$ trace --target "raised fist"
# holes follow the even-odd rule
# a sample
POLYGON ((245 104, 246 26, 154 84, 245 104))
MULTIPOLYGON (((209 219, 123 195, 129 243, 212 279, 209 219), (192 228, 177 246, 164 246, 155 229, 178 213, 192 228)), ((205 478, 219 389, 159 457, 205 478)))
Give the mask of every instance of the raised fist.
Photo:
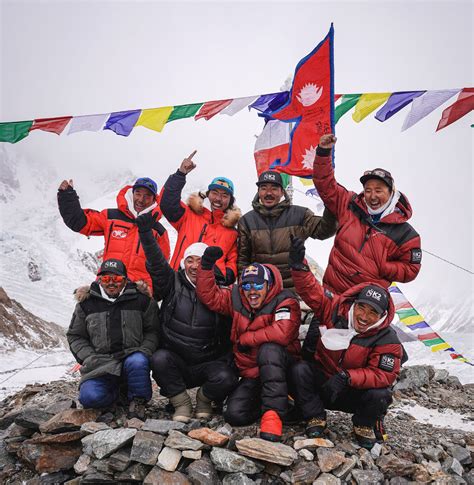
POLYGON ((212 269, 216 261, 220 259, 223 255, 223 252, 221 248, 217 246, 211 246, 206 248, 203 255, 201 259, 201 267, 206 270, 212 269))
POLYGON ((138 216, 135 221, 138 228, 139 233, 142 233, 150 231, 153 227, 155 223, 158 216, 158 213, 153 214, 153 216, 151 212, 148 212, 148 213, 138 216))
POLYGON ((326 135, 322 135, 319 142, 319 147, 327 149, 331 149, 335 146, 337 139, 334 134, 324 134, 326 135))
POLYGON ((297 267, 303 264, 305 256, 305 248, 304 241, 301 239, 290 234, 291 244, 289 255, 289 263, 290 267, 297 267))
POLYGON ((63 180, 58 188, 59 191, 64 191, 69 189, 69 188, 73 189, 73 180, 71 179, 69 180, 63 180))

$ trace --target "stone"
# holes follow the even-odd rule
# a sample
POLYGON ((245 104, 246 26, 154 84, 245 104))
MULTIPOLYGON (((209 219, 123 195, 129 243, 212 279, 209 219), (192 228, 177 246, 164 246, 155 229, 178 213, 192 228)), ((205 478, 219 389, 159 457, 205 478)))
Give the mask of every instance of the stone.
POLYGON ((423 460, 421 464, 423 465, 430 475, 433 475, 440 471, 441 471, 441 463, 438 461, 429 461, 427 462, 423 460))
POLYGON ((430 371, 428 367, 429 366, 416 365, 412 366, 407 366, 403 368, 400 374, 399 380, 395 386, 393 390, 413 390, 429 384, 430 376, 430 371))
POLYGON ((232 473, 234 474, 230 474, 226 475, 222 481, 222 485, 256 485, 257 482, 256 482, 243 473, 232 473))
POLYGON ((351 456, 352 457, 345 458, 343 463, 338 467, 332 471, 332 474, 338 478, 342 479, 341 480, 346 478, 352 470, 353 469, 355 468, 357 463, 355 458, 351 456))
POLYGON ((470 471, 464 474, 463 473, 463 478, 466 482, 469 485, 474 485, 474 468, 470 470, 468 470, 470 471))
POLYGON ((231 436, 233 432, 233 428, 232 427, 229 423, 225 423, 225 424, 216 429, 216 432, 223 434, 230 437, 231 436))
POLYGON ((318 448, 316 452, 317 454, 319 466, 322 472, 330 472, 344 463, 345 457, 344 453, 339 451, 327 449, 328 448, 318 448))
MULTIPOLYGON (((264 469, 263 465, 256 463, 249 459, 236 453, 223 448, 213 447, 210 454, 211 461, 215 466, 217 470, 227 472, 229 473, 240 472, 247 474, 254 474, 258 473, 264 469)), ((194 462, 190 467, 194 465, 199 462, 194 462)))
POLYGON ((407 476, 412 474, 415 470, 414 464, 408 461, 398 457, 392 454, 384 455, 380 456, 376 463, 380 470, 386 478, 391 478, 397 476, 407 476))
POLYGON ((196 439, 208 445, 213 446, 225 446, 229 440, 229 436, 219 433, 209 428, 202 428, 191 430, 188 434, 189 437, 196 439))
POLYGON ((71 408, 76 408, 76 404, 74 400, 70 399, 65 399, 67 400, 60 400, 49 405, 45 408, 45 411, 54 415, 71 408))
POLYGON ((141 463, 135 463, 128 467, 126 470, 115 475, 114 478, 118 481, 128 482, 133 481, 143 482, 149 473, 150 467, 141 463))
POLYGON ((142 429, 144 422, 141 420, 137 418, 131 418, 125 422, 125 427, 129 428, 142 429))
MULTIPOLYGON (((156 465, 158 457, 163 446, 164 438, 163 436, 147 431, 136 431, 135 437, 134 436, 130 459, 137 462, 147 465, 156 465)), ((125 428, 127 429, 134 430, 134 428, 125 428)))
POLYGON ((454 376, 449 376, 446 380, 446 384, 449 386, 459 389, 462 389, 463 387, 458 377, 454 376))
POLYGON ((74 470, 76 473, 80 475, 84 474, 87 470, 91 461, 91 457, 89 455, 83 454, 82 454, 74 465, 74 470))
POLYGON ((49 413, 44 410, 37 408, 30 408, 28 409, 24 409, 20 414, 15 417, 14 421, 17 425, 34 430, 38 430, 41 424, 46 422, 53 417, 53 414, 49 413))
POLYGON ((63 485, 80 485, 82 477, 77 477, 71 480, 66 481, 63 485))
POLYGON ((339 485, 341 484, 341 480, 333 475, 328 473, 322 473, 313 483, 313 485, 339 485))
POLYGON ((200 441, 189 437, 179 431, 171 430, 168 436, 165 441, 165 446, 181 450, 189 449, 194 450, 199 450, 203 449, 205 445, 200 441))
POLYGON ((378 471, 374 470, 362 470, 356 469, 352 471, 352 476, 358 485, 378 485, 383 483, 384 479, 383 474, 378 471))
POLYGON ((293 446, 295 450, 299 450, 305 448, 312 448, 323 447, 330 448, 334 447, 334 443, 329 440, 322 438, 313 438, 309 439, 295 440, 294 444, 293 446))
POLYGON ((358 451, 359 458, 365 469, 375 469, 376 467, 375 462, 372 456, 368 450, 364 448, 360 448, 358 451))
POLYGON ((111 455, 115 451, 132 441, 137 431, 136 429, 122 428, 115 429, 100 431, 92 435, 91 447, 94 454, 98 459, 101 459, 111 455))
POLYGON ((157 460, 156 465, 165 470, 170 472, 175 471, 181 459, 182 455, 181 451, 168 447, 164 447, 161 451, 159 455, 157 460))
POLYGON ((190 479, 194 485, 213 485, 219 483, 219 479, 213 464, 207 457, 202 459, 197 460, 192 463, 186 468, 186 472, 190 479))
POLYGON ((239 452, 243 455, 269 462, 285 466, 290 466, 298 457, 298 455, 294 449, 289 446, 282 443, 276 443, 257 438, 244 438, 244 439, 236 441, 236 446, 239 452))
POLYGON ((81 440, 84 436, 84 433, 80 431, 73 431, 64 433, 49 435, 38 435, 24 442, 26 444, 54 443, 61 444, 68 443, 81 440))
POLYGON ((183 450, 182 453, 183 458, 194 460, 197 460, 201 459, 202 455, 202 451, 200 450, 196 451, 192 450, 183 450))
POLYGON ((27 438, 32 436, 35 432, 35 430, 30 428, 26 428, 22 426, 20 426, 13 422, 13 423, 7 428, 5 437, 11 438, 18 437, 22 437, 27 438))
POLYGON ((102 431, 108 429, 112 429, 105 423, 101 422, 89 421, 90 422, 86 422, 81 425, 80 430, 88 434, 92 434, 97 432, 98 431, 102 431))
POLYGON ((291 481, 292 475, 291 470, 286 470, 288 471, 283 472, 279 475, 280 479, 284 481, 286 483, 291 483, 291 481))
POLYGON ((91 468, 83 475, 81 481, 81 485, 88 484, 115 484, 117 483, 113 476, 96 470, 93 468, 91 468))
POLYGON ((294 484, 312 484, 316 479, 320 473, 320 468, 313 462, 308 462, 304 461, 297 464, 292 470, 291 483, 294 484))
POLYGON ((94 421, 96 420, 100 413, 98 410, 90 409, 67 409, 50 418, 48 421, 42 423, 39 427, 40 431, 44 433, 58 433, 67 431, 80 429, 81 425, 87 422, 94 421))
POLYGON ((460 476, 462 476, 463 472, 464 472, 463 468, 461 464, 456 458, 452 457, 448 457, 443 463, 442 465, 442 469, 447 472, 450 473, 454 473, 460 476))
POLYGON ((56 472, 54 473, 41 475, 40 479, 39 480, 40 485, 55 485, 61 483, 63 483, 68 480, 74 476, 69 473, 61 472, 56 472))
POLYGON ((449 372, 445 369, 436 369, 433 377, 433 381, 442 383, 446 381, 449 376, 449 372))
POLYGON ((298 451, 298 455, 300 456, 307 461, 313 461, 314 459, 314 454, 309 451, 310 450, 304 449, 302 449, 298 451))
POLYGON ((431 480, 431 475, 428 471, 423 465, 419 464, 415 464, 414 466, 414 470, 411 475, 414 480, 418 483, 429 483, 431 480))
POLYGON ((445 453, 444 454, 444 450, 440 447, 436 446, 428 446, 423 448, 422 447, 422 452, 423 456, 429 460, 433 461, 437 461, 441 459, 445 453))
POLYGON ((143 481, 143 485, 192 485, 189 479, 183 474, 177 471, 173 472, 169 472, 161 469, 158 467, 154 467, 145 478, 143 481))
POLYGON ((167 435, 170 430, 181 430, 186 427, 185 423, 170 420, 154 419, 147 419, 141 429, 144 431, 150 431, 161 434, 167 435))
POLYGON ((116 452, 111 455, 108 460, 110 469, 116 471, 124 471, 129 465, 131 461, 131 447, 126 447, 120 449, 116 452))
POLYGON ((403 477, 395 477, 391 479, 390 478, 389 485, 408 485, 412 483, 412 482, 408 480, 403 477))
POLYGON ((472 464, 472 460, 471 453, 467 448, 457 445, 454 445, 448 448, 448 452, 451 456, 459 461, 461 465, 468 465, 472 464))
POLYGON ((382 451, 382 447, 381 444, 377 443, 376 442, 370 451, 370 452, 373 458, 375 459, 379 457, 382 451))
POLYGON ((265 462, 265 467, 264 472, 272 476, 279 476, 281 472, 281 467, 273 463, 271 463, 267 462, 266 464, 265 462))

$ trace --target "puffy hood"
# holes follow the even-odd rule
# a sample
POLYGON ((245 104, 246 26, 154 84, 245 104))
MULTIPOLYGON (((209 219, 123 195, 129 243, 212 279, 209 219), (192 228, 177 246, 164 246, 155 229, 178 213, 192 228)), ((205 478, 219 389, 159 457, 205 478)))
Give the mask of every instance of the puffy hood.
MULTIPOLYGON (((412 208, 407 198, 404 194, 400 192, 400 196, 395 208, 394 212, 382 218, 379 222, 394 224, 406 222, 411 218, 412 214, 412 208)), ((368 214, 367 207, 364 201, 364 196, 363 192, 356 197, 355 202, 358 207, 368 214)))
POLYGON ((205 197, 198 192, 190 194, 186 203, 193 212, 199 215, 204 215, 210 223, 215 223, 220 222, 224 227, 231 228, 235 227, 241 216, 241 210, 237 207, 230 208, 225 211, 216 210, 212 211, 205 207, 204 204, 205 197))
MULTIPOLYGON (((133 187, 132 185, 127 185, 120 190, 117 196, 116 200, 118 209, 132 219, 136 219, 136 212, 133 208, 129 206, 129 202, 133 187), (127 194, 130 190, 130 195, 127 194)), ((155 195, 155 202, 157 205, 152 210, 153 214, 157 212, 160 213, 159 203, 160 201, 160 194, 155 195)), ((146 212, 143 210, 142 214, 146 212)))
POLYGON ((280 202, 270 209, 265 207, 260 201, 259 196, 257 192, 252 202, 253 209, 264 217, 277 217, 287 208, 291 205, 290 197, 284 189, 284 200, 280 202))
MULTIPOLYGON (((267 304, 277 295, 283 290, 283 282, 281 274, 277 267, 273 265, 269 264, 263 264, 270 272, 273 278, 273 283, 268 292, 261 308, 267 304)), ((243 305, 248 311, 252 311, 244 294, 242 289, 239 288, 240 297, 243 305)), ((239 282, 235 284, 240 284, 240 277, 238 281, 239 282)))

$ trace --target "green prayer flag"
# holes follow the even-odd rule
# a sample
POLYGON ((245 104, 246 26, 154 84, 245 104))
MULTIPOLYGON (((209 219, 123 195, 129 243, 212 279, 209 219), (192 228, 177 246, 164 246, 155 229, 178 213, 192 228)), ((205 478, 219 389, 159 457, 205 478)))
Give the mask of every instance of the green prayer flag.
POLYGON ((431 346, 443 343, 445 343, 445 341, 443 339, 439 338, 434 338, 436 339, 431 339, 422 341, 424 345, 431 347, 431 346))
POLYGON ((289 175, 285 173, 280 173, 282 180, 283 184, 283 188, 285 189, 287 188, 289 183, 290 183, 290 175, 289 175))
POLYGON ((357 104, 358 101, 362 94, 346 94, 342 96, 340 104, 335 108, 335 123, 337 123, 341 117, 357 104))
POLYGON ((199 110, 204 103, 194 103, 196 104, 191 104, 175 106, 174 105, 173 110, 167 121, 167 123, 175 120, 184 118, 193 117, 199 110))
POLYGON ((411 309, 405 309, 399 310, 396 312, 401 320, 406 317, 419 315, 419 313, 413 308, 411 309))
POLYGON ((0 123, 0 142, 4 142, 15 143, 19 141, 28 136, 31 127, 33 123, 33 120, 29 121, 9 122, 0 123))

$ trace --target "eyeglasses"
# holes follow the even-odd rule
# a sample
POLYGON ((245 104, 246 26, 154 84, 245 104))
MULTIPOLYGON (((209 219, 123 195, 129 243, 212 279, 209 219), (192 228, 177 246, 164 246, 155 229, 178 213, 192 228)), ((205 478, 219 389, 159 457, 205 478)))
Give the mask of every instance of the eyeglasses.
POLYGON ((262 290, 264 287, 265 283, 260 284, 254 283, 243 283, 239 286, 245 291, 250 291, 252 288, 256 290, 262 290))
POLYGON ((118 283, 122 283, 125 279, 125 277, 121 275, 102 275, 100 278, 103 283, 107 284, 111 282, 118 283))
POLYGON ((379 177, 386 178, 386 177, 391 178, 392 178, 391 173, 387 171, 380 169, 375 169, 373 170, 369 170, 365 171, 363 175, 375 175, 379 177))

